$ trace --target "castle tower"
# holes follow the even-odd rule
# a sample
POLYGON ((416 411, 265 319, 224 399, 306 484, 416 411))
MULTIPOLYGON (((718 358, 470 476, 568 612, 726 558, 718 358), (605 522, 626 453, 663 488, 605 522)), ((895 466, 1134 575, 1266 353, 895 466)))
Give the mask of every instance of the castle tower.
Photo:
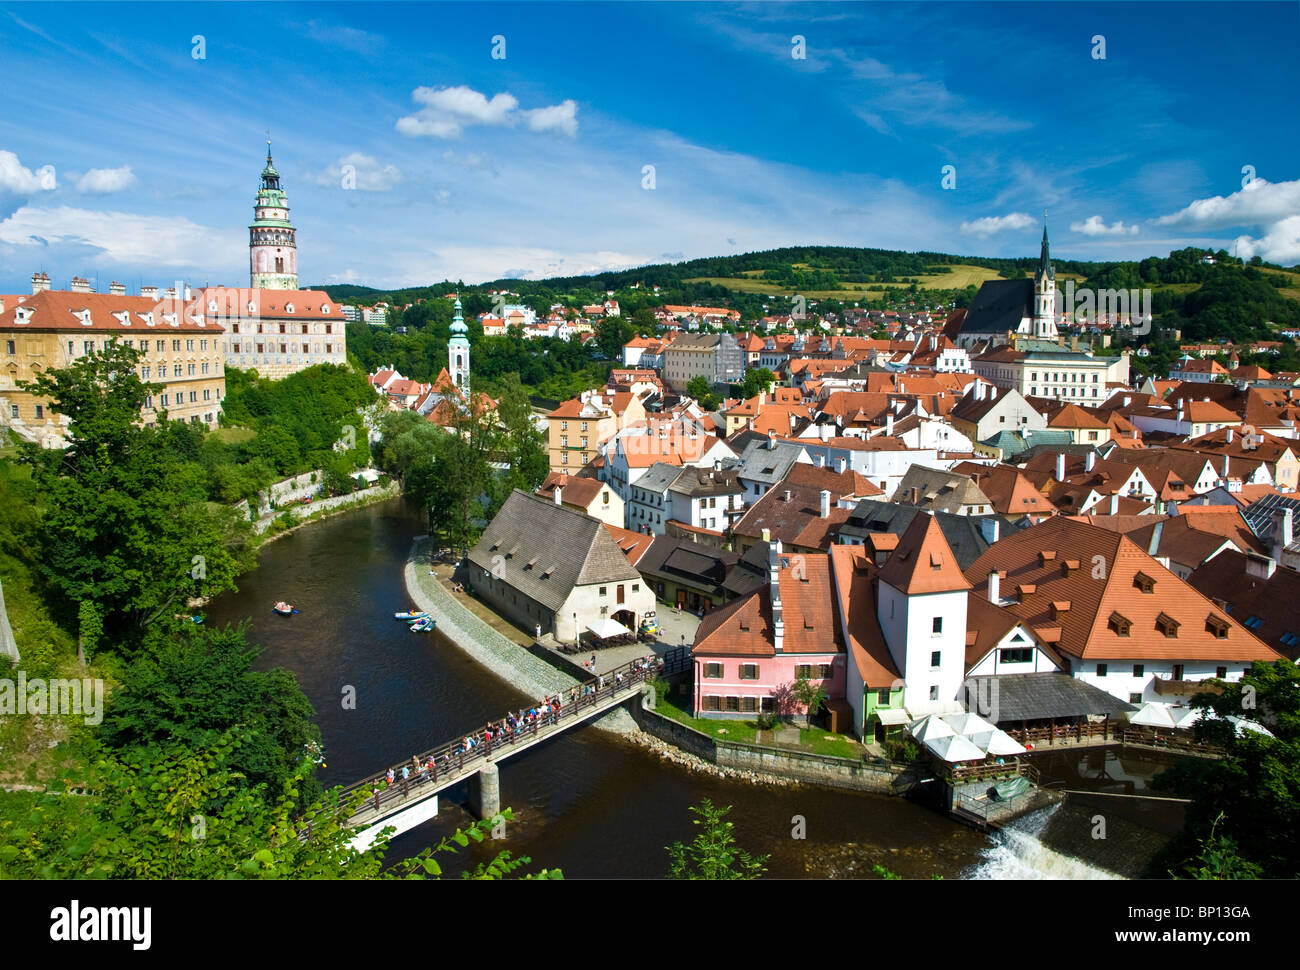
POLYGON ((1040 263, 1035 273, 1034 282, 1034 305, 1032 317, 1032 334, 1038 338, 1056 340, 1058 335, 1055 319, 1056 313, 1056 292, 1054 270, 1050 261, 1047 228, 1045 223, 1041 247, 1040 263))
POLYGON ((281 186, 279 173, 273 166, 268 139, 266 165, 261 174, 261 184, 255 200, 255 221, 250 227, 250 286, 255 289, 297 290, 298 286, 295 230, 289 219, 286 194, 281 186))
POLYGON ((470 345, 466 336, 468 329, 463 319, 461 302, 458 296, 454 305, 454 318, 450 328, 451 336, 448 348, 449 360, 448 371, 456 387, 468 395, 470 376, 470 345))

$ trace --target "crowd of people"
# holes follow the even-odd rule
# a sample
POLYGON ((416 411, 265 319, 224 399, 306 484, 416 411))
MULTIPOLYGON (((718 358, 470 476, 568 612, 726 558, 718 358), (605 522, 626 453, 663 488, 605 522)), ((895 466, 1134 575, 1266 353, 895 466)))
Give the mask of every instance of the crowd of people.
MULTIPOLYGON (((407 791, 412 783, 419 784, 459 766, 464 758, 484 749, 489 750, 527 732, 534 732, 544 725, 557 724, 565 709, 577 709, 582 705, 592 703, 609 682, 605 675, 598 675, 596 679, 570 689, 566 708, 562 693, 550 695, 528 708, 509 713, 499 721, 490 723, 480 732, 465 736, 463 740, 445 750, 439 758, 429 754, 422 762, 418 754, 399 767, 390 767, 382 779, 376 779, 372 786, 372 793, 377 805, 381 791, 399 784, 407 791)), ((630 664, 632 680, 649 680, 662 667, 662 660, 651 654, 630 664)), ((627 682, 627 677, 620 668, 614 672, 613 682, 616 692, 627 682)), ((595 658, 593 654, 591 665, 594 670, 595 658)))

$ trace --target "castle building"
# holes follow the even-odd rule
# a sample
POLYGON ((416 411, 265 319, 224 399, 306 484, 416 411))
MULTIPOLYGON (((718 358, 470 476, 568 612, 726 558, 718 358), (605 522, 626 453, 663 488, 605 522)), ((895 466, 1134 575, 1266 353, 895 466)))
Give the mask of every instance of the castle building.
POLYGON ((280 175, 273 165, 268 139, 266 165, 261 174, 261 184, 255 200, 255 220, 249 228, 250 240, 250 286, 254 289, 298 290, 295 229, 290 221, 286 194, 280 182, 280 175))
POLYGON ((346 360, 346 316, 343 305, 331 300, 325 292, 300 289, 297 264, 296 231, 289 219, 286 193, 272 160, 269 140, 267 156, 255 202, 255 219, 250 228, 250 289, 214 287, 198 293, 194 313, 220 322, 225 328, 225 357, 227 366, 256 370, 261 378, 278 379, 318 364, 344 364, 346 360))

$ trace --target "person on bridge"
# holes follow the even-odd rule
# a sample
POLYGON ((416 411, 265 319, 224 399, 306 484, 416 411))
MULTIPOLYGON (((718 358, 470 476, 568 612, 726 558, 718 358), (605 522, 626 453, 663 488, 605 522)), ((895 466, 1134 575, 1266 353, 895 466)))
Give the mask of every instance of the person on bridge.
POLYGON ((395 783, 395 774, 394 770, 391 766, 386 773, 386 782, 389 787, 395 783))

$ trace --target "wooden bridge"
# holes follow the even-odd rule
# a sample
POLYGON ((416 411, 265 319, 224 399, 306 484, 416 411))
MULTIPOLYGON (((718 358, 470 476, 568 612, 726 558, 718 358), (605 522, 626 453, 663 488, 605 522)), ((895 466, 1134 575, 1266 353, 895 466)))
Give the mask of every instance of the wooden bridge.
POLYGON ((477 781, 477 791, 471 791, 471 799, 480 818, 491 818, 500 811, 497 764, 576 726, 598 718, 621 705, 650 693, 649 706, 654 704, 651 681, 662 674, 674 674, 690 667, 689 648, 678 647, 664 654, 627 663, 566 692, 552 693, 550 700, 559 699, 559 705, 545 714, 529 717, 524 707, 512 729, 503 718, 415 756, 377 775, 344 787, 339 795, 344 803, 363 791, 367 796, 348 823, 359 831, 352 845, 367 848, 384 828, 392 826, 399 835, 438 815, 437 794, 466 780, 477 781), (394 781, 387 781, 390 770, 394 781))

